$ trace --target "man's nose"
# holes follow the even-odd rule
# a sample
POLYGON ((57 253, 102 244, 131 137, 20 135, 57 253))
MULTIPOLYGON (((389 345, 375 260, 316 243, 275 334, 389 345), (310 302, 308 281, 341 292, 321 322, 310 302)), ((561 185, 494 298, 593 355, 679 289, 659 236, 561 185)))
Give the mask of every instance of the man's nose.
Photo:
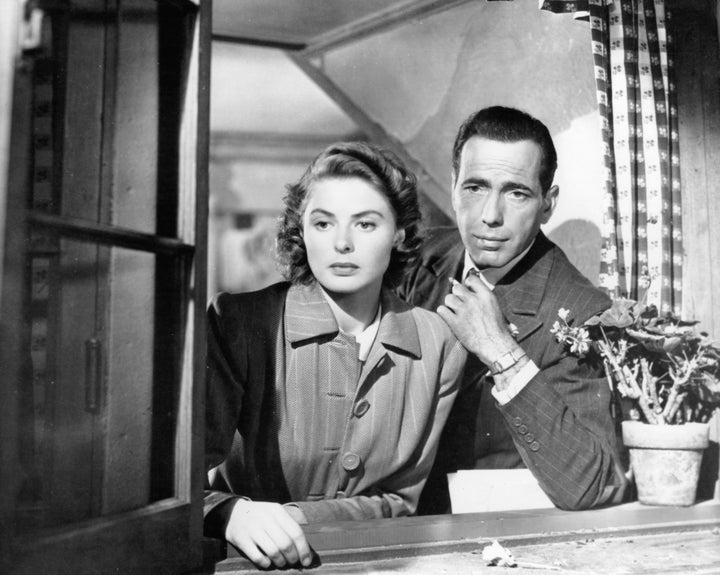
POLYGON ((335 240, 335 250, 339 253, 348 253, 353 251, 353 244, 351 234, 349 230, 341 228, 339 228, 335 240))
POLYGON ((498 226, 503 224, 502 198, 500 193, 492 191, 485 198, 482 207, 481 218, 484 223, 489 226, 498 226))

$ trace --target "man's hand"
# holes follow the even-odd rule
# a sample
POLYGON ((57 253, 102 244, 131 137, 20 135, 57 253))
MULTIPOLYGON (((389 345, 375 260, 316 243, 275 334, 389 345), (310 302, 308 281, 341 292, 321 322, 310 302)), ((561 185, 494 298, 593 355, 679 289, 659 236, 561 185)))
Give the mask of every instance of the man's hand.
POLYGON ((281 504, 266 502, 256 502, 239 499, 234 505, 225 533, 226 540, 245 554, 253 563, 262 568, 290 566, 300 564, 308 568, 312 561, 312 552, 301 528, 281 504))
POLYGON ((437 309, 437 313, 444 319, 459 340, 467 350, 475 355, 488 366, 509 351, 515 351, 521 356, 522 350, 513 337, 495 296, 480 279, 473 275, 469 275, 464 285, 454 280, 451 293, 445 297, 444 304, 437 309))

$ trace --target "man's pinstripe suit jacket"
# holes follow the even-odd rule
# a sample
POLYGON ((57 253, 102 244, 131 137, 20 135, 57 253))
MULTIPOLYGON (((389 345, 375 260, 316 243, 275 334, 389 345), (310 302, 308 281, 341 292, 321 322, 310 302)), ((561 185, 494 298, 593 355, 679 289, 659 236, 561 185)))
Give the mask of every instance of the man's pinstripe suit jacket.
MULTIPOLYGON (((593 365, 569 354, 550 332, 560 308, 568 308, 576 326, 610 306, 610 300, 575 268, 560 249, 540 232, 528 253, 495 287, 494 292, 507 321, 519 329, 518 342, 541 370, 516 397, 503 406, 497 404, 490 392, 492 380, 486 376, 487 368, 474 356, 469 356, 463 384, 442 437, 435 466, 420 503, 420 513, 440 513, 448 510, 446 472, 459 469, 528 467, 556 506, 565 509, 584 509, 623 501, 628 490, 611 408, 611 393, 601 365, 593 365)), ((422 259, 400 291, 402 296, 415 305, 434 310, 442 303, 450 288, 449 277, 459 278, 463 263, 464 247, 456 228, 438 228, 429 233, 422 259)))

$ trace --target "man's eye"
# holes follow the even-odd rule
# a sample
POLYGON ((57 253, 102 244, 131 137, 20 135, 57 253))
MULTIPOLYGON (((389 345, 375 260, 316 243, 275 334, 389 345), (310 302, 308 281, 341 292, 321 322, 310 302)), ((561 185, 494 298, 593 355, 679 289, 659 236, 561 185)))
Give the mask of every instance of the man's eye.
POLYGON ((476 193, 480 193, 485 190, 480 185, 474 184, 468 184, 463 187, 463 190, 469 193, 475 194, 476 193))
POLYGON ((523 190, 514 190, 509 192, 508 196, 514 200, 524 200, 528 198, 529 197, 527 192, 523 190))

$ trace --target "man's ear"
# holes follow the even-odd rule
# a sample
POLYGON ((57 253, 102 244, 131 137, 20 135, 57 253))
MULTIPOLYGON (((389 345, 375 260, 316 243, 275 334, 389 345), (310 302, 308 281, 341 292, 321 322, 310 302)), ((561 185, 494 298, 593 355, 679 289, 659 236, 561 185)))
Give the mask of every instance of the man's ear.
POLYGON ((394 236, 393 243, 393 247, 397 248, 399 246, 404 242, 405 238, 405 229, 401 229, 397 230, 394 236))
POLYGON ((542 225, 548 222, 554 211, 557 204, 559 193, 559 187, 556 185, 552 185, 543 195, 543 206, 542 225))

